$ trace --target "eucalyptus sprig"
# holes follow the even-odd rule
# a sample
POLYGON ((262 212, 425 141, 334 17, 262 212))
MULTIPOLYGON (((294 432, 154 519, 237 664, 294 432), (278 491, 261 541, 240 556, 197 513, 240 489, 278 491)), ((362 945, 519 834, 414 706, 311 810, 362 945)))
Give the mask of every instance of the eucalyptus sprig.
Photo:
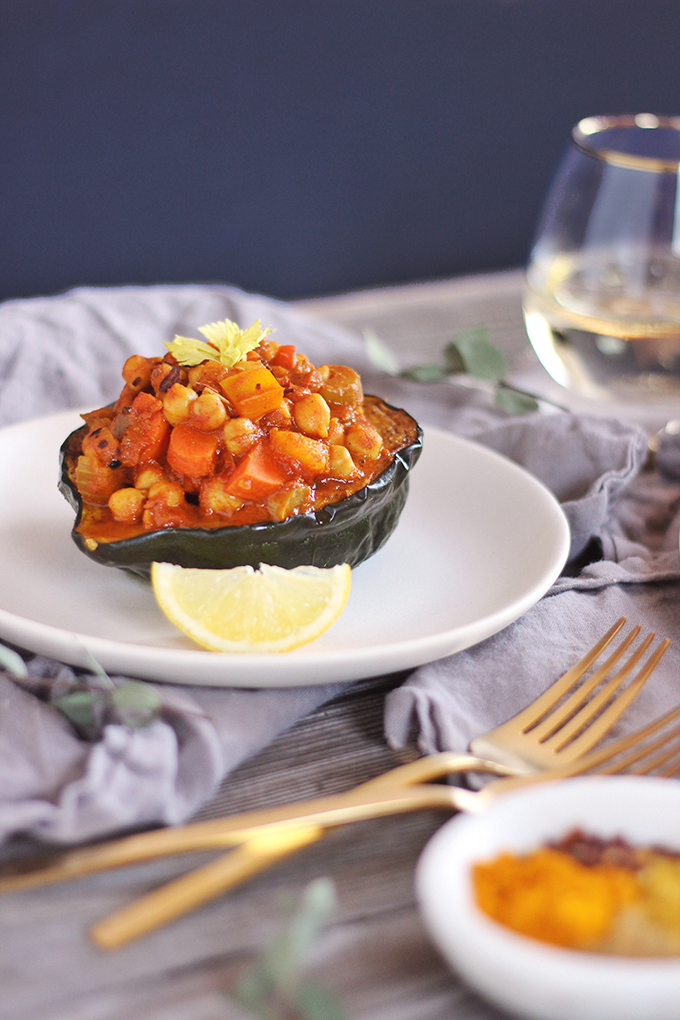
POLYGON ((493 389, 496 406, 509 413, 517 415, 537 410, 539 406, 539 398, 505 381, 507 365, 503 354, 489 342, 486 328, 481 326, 459 331, 443 349, 441 362, 424 364, 402 369, 393 351, 383 343, 373 330, 367 328, 363 333, 367 355, 375 367, 391 375, 425 384, 438 382, 461 375, 480 381, 493 389))
POLYGON ((0 644, 0 668, 15 678, 17 683, 39 695, 67 718, 81 738, 88 740, 97 739, 104 725, 115 722, 135 729, 148 725, 160 716, 163 707, 159 691, 152 684, 130 680, 116 685, 91 654, 84 650, 93 676, 61 675, 56 681, 46 677, 31 677, 23 659, 12 649, 0 644))
POLYGON ((317 982, 305 976, 308 955, 336 905, 335 887, 328 878, 320 878, 309 883, 303 891, 300 902, 295 906, 289 905, 287 922, 262 951, 253 965, 241 978, 232 996, 244 1009, 263 1020, 343 1020, 344 1014, 336 998, 317 982))
POLYGON ((160 694, 152 685, 139 681, 129 680, 118 686, 110 682, 110 686, 97 685, 91 680, 85 682, 76 681, 68 692, 50 700, 51 704, 67 718, 81 737, 88 740, 96 740, 106 723, 115 723, 134 729, 146 726, 159 717, 162 706, 160 694))

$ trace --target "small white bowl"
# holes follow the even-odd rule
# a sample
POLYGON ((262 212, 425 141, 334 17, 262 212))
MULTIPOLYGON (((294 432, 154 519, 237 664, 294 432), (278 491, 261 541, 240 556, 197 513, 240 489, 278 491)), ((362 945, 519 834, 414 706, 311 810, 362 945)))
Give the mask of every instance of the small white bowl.
POLYGON ((462 979, 491 1002, 512 1013, 535 1020, 680 1020, 680 959, 636 959, 565 950, 514 933, 483 914, 474 904, 470 873, 472 863, 491 858, 504 849, 523 854, 549 841, 559 839, 576 827, 603 838, 622 837, 636 845, 657 845, 680 850, 680 783, 673 780, 636 777, 587 777, 525 788, 498 799, 485 813, 477 816, 457 816, 441 828, 424 849, 416 870, 416 891, 426 926, 437 946, 462 979))

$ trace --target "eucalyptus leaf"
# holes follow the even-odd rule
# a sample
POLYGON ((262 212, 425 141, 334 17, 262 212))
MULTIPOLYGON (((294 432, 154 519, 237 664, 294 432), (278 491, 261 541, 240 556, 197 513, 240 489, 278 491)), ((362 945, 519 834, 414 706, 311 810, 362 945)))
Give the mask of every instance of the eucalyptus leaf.
POLYGON ((394 376, 398 375, 400 371, 400 366, 397 358, 393 351, 378 337, 374 330, 367 328, 363 332, 366 353, 370 361, 375 367, 388 374, 394 376))
POLYGON ((135 727, 147 725, 159 714, 162 704, 159 692, 152 685, 139 681, 130 681, 113 690, 110 695, 111 704, 123 723, 135 727))
POLYGON ((453 342, 463 361, 465 372, 473 377, 488 380, 492 382, 498 382, 505 376, 507 368, 505 359, 500 351, 488 342, 486 329, 481 327, 459 332, 453 342))
POLYGON ((344 1020, 345 1014, 336 998, 329 991, 319 984, 313 981, 308 981, 299 989, 297 1001, 300 1014, 302 1020, 344 1020))
POLYGON ((312 948, 328 918, 336 906, 335 891, 333 884, 326 878, 321 878, 312 882, 305 888, 301 906, 290 921, 288 933, 292 958, 301 962, 312 948))
MULTIPOLYGON (((475 385, 493 392, 496 406, 511 415, 519 415, 539 409, 539 401, 531 394, 517 389, 504 381, 507 367, 503 354, 488 341, 488 331, 483 325, 458 332, 443 349, 443 364, 429 364, 419 365, 400 371, 395 355, 377 336, 373 330, 367 328, 364 332, 367 354, 374 365, 386 373, 423 384, 438 383, 452 376, 465 375, 471 380, 477 380, 475 385)), ((546 403, 561 411, 568 410, 562 406, 541 398, 542 403, 546 403)))
POLYGON ((275 986, 269 967, 260 960, 238 980, 233 996, 243 1005, 251 1010, 255 1009, 260 1001, 267 998, 273 993, 275 986))
POLYGON ((445 368, 439 365, 433 364, 425 365, 415 366, 400 373, 400 377, 421 383, 429 383, 438 382, 446 379, 449 374, 445 368))
POLYGON ((6 672, 14 676, 20 677, 24 677, 28 675, 27 667, 24 661, 18 653, 11 649, 5 646, 0 644, 0 667, 6 672))
POLYGON ((100 713, 104 698, 100 692, 87 690, 88 691, 76 691, 63 695, 52 702, 53 706, 65 715, 77 730, 87 734, 98 726, 100 713))
POLYGON ((455 375, 466 372, 465 363, 460 351, 457 346, 456 342, 453 341, 446 345, 443 351, 445 366, 447 373, 455 375))
POLYGON ((334 997, 312 981, 302 981, 308 955, 316 942, 324 924, 336 903, 334 884, 328 878, 320 878, 312 882, 305 888, 300 903, 293 911, 286 924, 264 948, 257 959, 236 985, 234 997, 243 1007, 264 1020, 342 1020, 343 1014, 334 997))
POLYGON ((531 412, 537 410, 539 406, 538 402, 530 395, 503 385, 496 390, 495 399, 496 406, 508 413, 512 415, 519 415, 531 412))
POLYGON ((303 892, 302 903, 302 912, 310 913, 316 916, 321 922, 325 922, 337 907, 337 898, 334 883, 325 876, 308 883, 303 892))

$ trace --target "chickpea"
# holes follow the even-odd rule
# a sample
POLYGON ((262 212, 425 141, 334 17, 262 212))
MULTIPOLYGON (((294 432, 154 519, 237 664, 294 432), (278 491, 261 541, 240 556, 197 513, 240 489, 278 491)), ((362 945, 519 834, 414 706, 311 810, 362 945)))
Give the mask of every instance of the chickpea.
POLYGON ((145 494, 136 488, 126 487, 117 490, 111 495, 108 501, 108 505, 114 519, 121 522, 135 522, 141 519, 145 501, 145 494))
POLYGON ((136 473, 134 483, 135 488, 139 490, 148 490, 156 483, 164 480, 163 470, 159 464, 153 461, 142 463, 136 473))
POLYGON ((191 406, 198 398, 196 392, 191 388, 175 382, 163 396, 163 412, 166 419, 172 427, 188 420, 191 406))
POLYGON ((122 374, 123 378, 132 391, 137 392, 145 388, 149 385, 151 377, 151 372, 154 362, 151 360, 139 355, 132 355, 126 361, 123 367, 122 374))
POLYGON ((344 479, 350 478, 356 472, 356 467, 349 451, 345 446, 333 444, 329 448, 329 474, 337 478, 344 479))
POLYGON ((249 418, 239 417, 230 419, 224 425, 223 432, 226 449, 234 456, 241 456, 246 453, 259 437, 260 433, 258 427, 249 418))
POLYGON ((227 367, 218 362, 212 361, 205 361, 188 369, 188 382, 192 387, 197 388, 204 386, 210 386, 214 388, 218 386, 221 379, 225 378, 228 374, 227 367))
POLYGON ((327 437, 329 444, 334 444, 341 445, 344 443, 345 429, 345 425, 336 417, 331 417, 327 437))
POLYGON ((189 422, 193 427, 205 432, 211 432, 221 427, 227 419, 227 412, 222 398, 214 391, 207 389, 191 403, 189 410, 189 422))
POLYGON ((203 481, 200 489, 199 500, 201 508, 204 513, 212 513, 223 516, 229 516, 243 505, 244 500, 237 496, 233 495, 226 490, 226 479, 222 476, 213 476, 203 481))
POLYGON ((350 453, 359 460, 375 460, 379 457, 382 447, 382 437, 369 423, 364 424, 357 424, 347 429, 345 440, 345 444, 350 453))
POLYGON ((275 357, 279 346, 275 341, 267 339, 263 339, 256 350, 260 357, 269 362, 275 357))
POLYGON ((184 491, 179 483, 168 481, 164 479, 153 484, 148 491, 148 497, 149 499, 163 504, 170 507, 177 507, 183 504, 185 497, 184 491))
POLYGON ((330 409, 325 399, 318 392, 311 392, 293 405, 293 418, 298 429, 307 435, 316 438, 325 438, 328 434, 331 417, 330 409))
POLYGON ((142 520, 145 527, 150 529, 187 526, 192 520, 192 512, 194 508, 187 504, 184 491, 178 483, 163 480, 158 482, 150 487, 143 511, 142 520))

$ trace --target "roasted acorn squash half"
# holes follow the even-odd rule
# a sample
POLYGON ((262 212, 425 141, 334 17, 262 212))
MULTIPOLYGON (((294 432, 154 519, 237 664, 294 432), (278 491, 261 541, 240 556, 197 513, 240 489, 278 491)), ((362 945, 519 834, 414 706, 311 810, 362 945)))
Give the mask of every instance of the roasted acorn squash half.
POLYGON ((300 513, 280 521, 206 528, 164 528, 117 540, 95 542, 85 536, 88 510, 73 480, 73 473, 87 427, 76 430, 64 441, 60 453, 60 490, 77 514, 72 533, 73 540, 82 552, 100 564, 119 567, 147 577, 152 561, 165 561, 188 567, 225 568, 248 564, 256 567, 263 562, 289 568, 305 564, 326 567, 345 562, 354 567, 376 553, 392 534, 407 498, 410 472, 422 450, 422 431, 416 421, 403 410, 392 407, 376 397, 366 396, 364 402, 366 414, 390 434, 394 451, 391 462, 376 478, 352 494, 312 512, 300 513))

